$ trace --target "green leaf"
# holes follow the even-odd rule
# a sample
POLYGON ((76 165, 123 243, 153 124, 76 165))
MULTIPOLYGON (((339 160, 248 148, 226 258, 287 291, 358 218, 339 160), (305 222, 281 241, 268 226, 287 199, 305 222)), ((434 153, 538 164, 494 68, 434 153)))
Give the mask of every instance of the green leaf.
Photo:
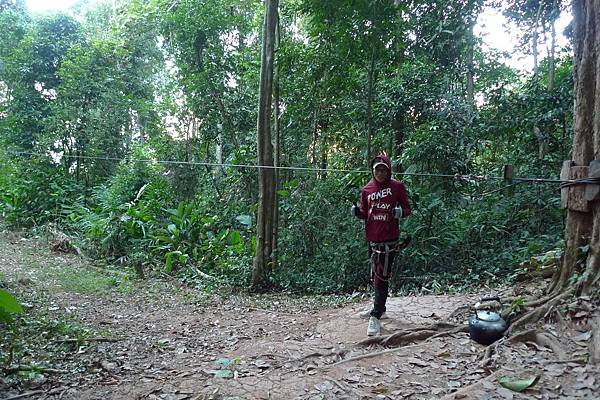
POLYGON ((215 377, 220 378, 224 378, 224 379, 233 377, 232 376, 232 371, 230 370, 219 370, 215 373, 215 377))
POLYGON ((522 380, 518 380, 514 381, 507 377, 502 377, 498 379, 498 383, 502 386, 513 391, 517 392, 521 392, 535 384, 539 378, 539 375, 531 378, 522 380))
POLYGON ((290 192, 286 190, 277 190, 276 193, 281 197, 288 197, 290 194, 290 192))
POLYGON ((296 177, 296 179, 293 179, 285 183, 284 182, 284 187, 288 189, 294 189, 298 187, 299 185, 299 181, 296 177))
POLYGON ((239 244, 242 240, 240 232, 235 230, 231 232, 230 231, 229 240, 231 245, 235 245, 239 244))
POLYGON ((172 260, 173 254, 174 253, 170 252, 166 254, 166 258, 165 271, 168 273, 172 272, 173 267, 172 260))
POLYGON ((234 363, 234 361, 230 359, 226 358, 220 358, 215 361, 216 363, 224 366, 228 366, 234 363))
POLYGON ((248 227, 251 225, 252 221, 252 219, 250 215, 240 215, 236 217, 236 220, 246 227, 248 227))
POLYGON ((0 288, 0 308, 9 313, 22 313, 23 311, 22 307, 14 297, 6 291, 0 288))
POLYGON ((11 314, 7 312, 2 308, 0 308, 0 322, 4 322, 6 324, 11 324, 13 321, 12 314, 11 314))

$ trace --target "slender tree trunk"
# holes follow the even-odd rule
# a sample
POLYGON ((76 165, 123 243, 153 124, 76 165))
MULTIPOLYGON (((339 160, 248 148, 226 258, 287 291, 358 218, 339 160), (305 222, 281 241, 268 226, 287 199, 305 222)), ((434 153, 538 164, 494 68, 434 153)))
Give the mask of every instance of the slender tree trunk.
POLYGON ((548 90, 553 92, 555 84, 555 58, 556 38, 555 21, 551 21, 551 40, 548 58, 548 90))
POLYGON ((539 32, 538 32, 541 13, 544 2, 540 1, 535 20, 532 35, 532 52, 534 65, 533 66, 533 75, 537 77, 538 73, 538 57, 539 53, 538 50, 538 46, 539 32))
POLYGON ((474 106, 475 101, 474 98, 474 46, 475 42, 474 33, 473 33, 475 21, 472 21, 469 27, 469 33, 468 40, 469 40, 467 52, 467 81, 466 83, 467 101, 470 105, 474 106))
POLYGON ((372 108, 373 96, 374 92, 375 70, 375 48, 373 45, 370 64, 368 72, 368 80, 367 103, 367 124, 368 122, 367 139, 366 166, 367 164, 368 166, 372 156, 373 121, 372 108))
MULTIPOLYGON (((274 90, 273 95, 275 116, 274 121, 274 134, 275 138, 274 145, 274 165, 279 168, 281 160, 281 138, 280 115, 280 74, 279 64, 275 62, 274 71, 274 90)), ((274 170, 275 190, 274 197, 273 220, 272 240, 273 254, 273 265, 276 266, 278 262, 278 239, 279 217, 279 199, 276 191, 280 189, 281 180, 280 171, 277 169, 274 170)), ((275 39, 275 51, 279 50, 280 42, 280 21, 278 17, 277 21, 275 39)))
MULTIPOLYGON (((259 165, 273 167, 273 148, 271 140, 271 115, 275 34, 278 15, 278 0, 266 0, 263 34, 259 97, 259 104, 257 124, 257 157, 259 165)), ((253 264, 253 271, 251 283, 251 289, 256 291, 265 288, 267 281, 267 272, 271 262, 273 246, 272 240, 273 224, 273 211, 275 199, 275 187, 274 170, 270 168, 259 168, 259 198, 257 216, 257 232, 256 251, 253 264)))
POLYGON ((534 134, 538 142, 538 158, 539 160, 543 160, 548 151, 548 139, 546 135, 542 131, 539 127, 540 126, 536 123, 534 126, 533 131, 534 129, 534 134))
MULTIPOLYGON (((600 55, 598 51, 600 47, 600 0, 574 0, 572 4, 574 19, 574 61, 575 95, 573 154, 573 163, 577 166, 588 166, 593 159, 600 159, 600 55)), ((568 210, 565 232, 566 248, 561 268, 554 278, 552 289, 557 290, 562 289, 568 284, 568 280, 576 270, 582 246, 589 245, 583 277, 580 288, 581 293, 590 295, 598 284, 600 273, 600 200, 589 201, 589 212, 568 210)))

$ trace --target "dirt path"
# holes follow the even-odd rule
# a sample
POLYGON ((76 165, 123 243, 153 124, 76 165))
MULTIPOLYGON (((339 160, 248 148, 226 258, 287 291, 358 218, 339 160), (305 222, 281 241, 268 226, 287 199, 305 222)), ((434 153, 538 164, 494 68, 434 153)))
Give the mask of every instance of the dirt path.
MULTIPOLYGON (((0 271, 9 289, 18 294, 30 313, 41 313, 49 320, 66 320, 89 333, 92 338, 105 337, 116 341, 85 341, 61 344, 63 351, 48 363, 53 372, 42 371, 28 387, 17 387, 0 375, 0 399, 27 393, 29 398, 52 399, 342 399, 380 398, 385 399, 413 399, 462 398, 511 399, 594 398, 600 379, 597 370, 579 361, 584 355, 579 348, 569 355, 572 360, 558 360, 548 349, 524 345, 499 354, 487 368, 479 365, 486 347, 474 343, 463 333, 410 345, 370 357, 336 364, 341 361, 387 350, 378 346, 356 346, 365 337, 366 322, 357 316, 357 312, 369 306, 368 300, 345 304, 326 298, 292 298, 284 296, 247 296, 237 295, 203 298, 193 291, 168 282, 133 280, 121 272, 101 270, 73 255, 53 253, 42 241, 1 233, 0 238, 0 271), (500 376, 522 379, 537 376, 540 380, 522 395, 501 387, 495 378, 500 376), (471 385, 475 386, 456 396, 451 394, 471 385)), ((389 319, 383 320, 384 334, 404 328, 439 321, 460 305, 472 304, 474 296, 451 295, 390 298, 389 319)), ((70 338, 73 334, 67 330, 62 336, 54 335, 52 341, 70 338)))

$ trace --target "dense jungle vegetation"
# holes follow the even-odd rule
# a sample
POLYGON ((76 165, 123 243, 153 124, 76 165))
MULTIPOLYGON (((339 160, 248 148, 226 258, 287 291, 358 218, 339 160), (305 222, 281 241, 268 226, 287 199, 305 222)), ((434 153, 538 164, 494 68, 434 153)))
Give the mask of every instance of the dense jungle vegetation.
MULTIPOLYGON (((269 267, 269 285, 276 290, 307 293, 351 292, 365 287, 367 255, 362 222, 351 217, 349 209, 370 177, 367 160, 383 149, 394 158, 396 175, 407 184, 414 213, 401 227, 414 240, 400 258, 393 288, 398 292, 452 290, 486 282, 498 283, 516 274, 519 263, 538 253, 562 247, 564 228, 558 184, 480 179, 484 177, 502 177, 504 164, 514 165, 515 177, 558 178, 561 162, 571 157, 573 110, 572 48, 555 46, 555 21, 569 9, 560 1, 513 0, 501 2, 478 0, 423 1, 362 0, 348 1, 287 0, 280 3, 275 59, 273 130, 276 166, 291 167, 277 172, 278 223, 275 261, 269 267), (534 55, 530 72, 517 71, 504 63, 504 55, 487 49, 474 28, 481 13, 490 8, 501 10, 515 25, 525 53, 534 55)), ((264 5, 258 0, 149 0, 80 2, 67 14, 31 14, 21 0, 1 0, 0 5, 0 211, 5 225, 67 235, 69 245, 110 268, 131 268, 140 275, 171 273, 204 291, 223 284, 247 288, 256 244, 257 176, 257 121, 264 5)))

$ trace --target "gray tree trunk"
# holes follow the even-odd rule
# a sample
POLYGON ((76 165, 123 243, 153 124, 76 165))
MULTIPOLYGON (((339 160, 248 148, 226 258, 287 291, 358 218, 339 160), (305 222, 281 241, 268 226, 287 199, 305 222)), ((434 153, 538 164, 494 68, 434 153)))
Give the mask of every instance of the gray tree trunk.
POLYGON ((474 51, 475 39, 473 31, 474 30, 475 20, 469 24, 469 34, 468 39, 469 41, 467 51, 467 75, 466 79, 467 101, 473 107, 475 102, 474 95, 474 51))
POLYGON ((368 74, 367 102, 367 122, 368 126, 367 133, 367 144, 366 161, 366 165, 368 166, 372 156, 373 123, 372 106, 373 99, 374 93, 375 71, 375 48, 373 45, 372 51, 368 74))
MULTIPOLYGON (((265 11, 261 63, 258 116, 257 121, 257 154, 258 164, 262 166, 273 167, 273 148, 271 140, 271 120, 273 76, 275 33, 278 16, 278 0, 265 0, 265 11)), ((275 199, 275 187, 274 170, 270 168, 259 168, 259 198, 257 216, 257 232, 256 253, 254 258, 251 285, 252 290, 261 290, 266 286, 268 269, 271 264, 273 247, 273 211, 275 199)))
MULTIPOLYGON (((279 167, 281 163, 281 135, 280 112, 280 72, 279 65, 276 63, 274 71, 274 89, 273 93, 274 101, 274 133, 275 137, 274 146, 274 166, 279 167)), ((273 265, 276 266, 278 261, 278 248, 279 214, 279 207, 278 209, 279 199, 276 191, 280 189, 280 184, 281 180, 280 171, 276 169, 274 172, 275 188, 273 214, 272 241, 272 248, 273 246, 272 257, 273 265)), ((280 22, 278 18, 277 22, 275 38, 275 49, 279 49, 280 43, 280 22)))
MULTIPOLYGON (((574 19, 574 61, 575 93, 576 99, 574 117, 573 161, 576 166, 588 166, 593 159, 600 160, 600 55, 598 51, 600 47, 600 0, 574 0, 572 4, 574 19)), ((565 232, 566 248, 561 270, 556 275, 551 289, 560 290, 569 284, 569 279, 576 270, 581 247, 589 245, 583 277, 579 290, 581 294, 592 294, 599 283, 600 271, 600 201, 590 202, 590 212, 568 210, 565 232)))

